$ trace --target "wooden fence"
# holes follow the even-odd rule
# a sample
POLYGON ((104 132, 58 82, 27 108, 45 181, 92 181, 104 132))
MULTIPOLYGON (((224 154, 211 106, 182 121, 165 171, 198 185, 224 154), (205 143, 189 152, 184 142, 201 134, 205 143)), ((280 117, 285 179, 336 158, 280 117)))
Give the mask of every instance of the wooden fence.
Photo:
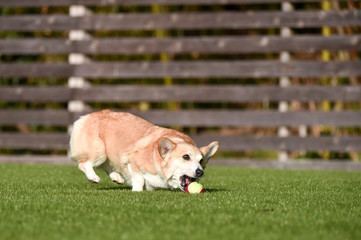
MULTIPOLYGON (((68 147, 67 127, 80 116, 107 106, 134 113, 156 124, 167 126, 178 126, 191 135, 199 146, 213 140, 220 140, 221 149, 220 158, 252 155, 251 151, 282 151, 288 153, 295 151, 289 158, 308 158, 307 152, 316 152, 322 157, 333 158, 330 152, 340 152, 335 158, 351 158, 355 161, 359 160, 361 149, 361 63, 359 59, 361 48, 361 14, 357 1, 336 1, 326 9, 321 7, 321 1, 231 0, 73 0, 0 0, 0 7, 11 12, 0 16, 0 78, 2 82, 0 89, 0 149, 5 153, 27 153, 24 157, 17 155, 0 157, 0 161, 68 162, 61 156, 68 147), (106 7, 127 6, 137 9, 131 12, 126 10, 115 12, 106 7), (70 78, 81 80, 81 86, 66 85, 70 78), (70 8, 69 12, 54 13, 48 8, 70 8), (82 107, 75 110, 67 105, 80 102, 82 107), (53 155, 30 157, 29 153, 40 153, 53 155), (25 7, 31 7, 35 13, 24 13, 25 7), (71 38, 72 32, 80 33, 81 37, 71 38), (271 6, 272 12, 257 8, 271 6), (287 79, 286 86, 280 84, 282 77, 287 79), (286 129, 286 134, 279 134, 279 128, 286 129), (23 11, 20 15, 15 12, 20 6, 23 11), (23 61, 19 56, 34 57, 23 61), (73 7, 81 11, 71 14, 73 7), (82 60, 70 61, 75 56, 82 60), (40 14, 44 9, 51 13, 40 14), (281 34, 288 31, 292 33, 287 35, 281 34), (286 53, 286 61, 281 57, 286 53), (102 56, 111 56, 110 60, 102 56)), ((352 169, 361 167, 353 164, 352 169)))

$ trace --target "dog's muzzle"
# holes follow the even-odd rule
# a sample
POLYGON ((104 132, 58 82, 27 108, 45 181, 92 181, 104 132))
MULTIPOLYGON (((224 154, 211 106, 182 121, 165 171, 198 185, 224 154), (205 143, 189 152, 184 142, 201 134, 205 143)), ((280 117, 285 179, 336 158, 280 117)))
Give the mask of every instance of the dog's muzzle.
POLYGON ((184 175, 180 177, 180 187, 182 191, 185 191, 186 186, 193 182, 197 181, 197 179, 195 178, 190 177, 186 175, 184 175))

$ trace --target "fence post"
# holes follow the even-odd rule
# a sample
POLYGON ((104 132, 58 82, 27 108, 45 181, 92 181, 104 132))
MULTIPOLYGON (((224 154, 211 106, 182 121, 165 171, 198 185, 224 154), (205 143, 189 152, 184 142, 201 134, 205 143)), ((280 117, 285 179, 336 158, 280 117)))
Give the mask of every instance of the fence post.
MULTIPOLYGON (((90 83, 83 77, 72 76, 68 78, 68 88, 84 88, 90 86, 90 83)), ((73 100, 68 101, 68 111, 71 113, 82 112, 90 108, 90 107, 86 105, 83 101, 73 100)), ((78 17, 87 15, 92 13, 85 6, 79 5, 71 5, 69 8, 69 15, 72 17, 78 17)), ((83 30, 75 29, 69 31, 69 41, 78 41, 87 39, 91 38, 89 34, 83 30)), ((70 53, 68 57, 68 62, 71 64, 82 64, 90 61, 84 54, 74 53, 70 53)), ((72 128, 72 123, 68 127, 68 132, 70 135, 72 128)), ((76 119, 72 119, 73 121, 76 119)), ((69 156, 69 150, 68 153, 69 156)))
MULTIPOLYGON (((288 126, 280 126, 278 129, 278 136, 281 137, 285 137, 289 136, 289 131, 287 127, 288 126)), ((288 87, 290 84, 290 80, 288 76, 282 76, 279 80, 279 85, 282 87, 288 87)), ((288 27, 282 27, 281 30, 281 37, 282 37, 286 38, 291 36, 292 34, 291 29, 288 27)), ((290 53, 286 51, 282 51, 280 54, 280 61, 283 62, 289 62, 291 57, 290 58, 290 53)), ((293 11, 293 7, 291 3, 289 2, 282 2, 282 11, 286 12, 290 12, 293 11)), ((280 101, 279 103, 278 110, 281 112, 287 112, 289 107, 287 102, 285 101, 280 101)), ((279 151, 278 156, 278 160, 281 161, 287 161, 289 157, 287 151, 279 151)))

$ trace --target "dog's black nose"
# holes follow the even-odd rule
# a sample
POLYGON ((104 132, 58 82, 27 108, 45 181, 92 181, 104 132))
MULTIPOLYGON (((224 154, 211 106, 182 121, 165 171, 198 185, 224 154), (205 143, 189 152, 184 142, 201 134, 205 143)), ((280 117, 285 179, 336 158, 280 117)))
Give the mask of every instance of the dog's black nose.
POLYGON ((203 176, 204 172, 202 169, 198 168, 196 171, 196 177, 199 177, 203 176))

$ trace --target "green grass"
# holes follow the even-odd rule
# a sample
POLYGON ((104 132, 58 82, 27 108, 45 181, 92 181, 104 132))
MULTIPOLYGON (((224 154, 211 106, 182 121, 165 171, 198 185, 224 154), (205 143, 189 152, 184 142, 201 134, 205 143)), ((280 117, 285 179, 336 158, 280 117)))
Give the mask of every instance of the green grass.
POLYGON ((8 165, 0 165, 0 239, 78 239, 243 239, 361 239, 361 172, 273 170, 220 167, 209 167, 202 182, 206 190, 205 194, 191 195, 178 191, 161 191, 134 193, 126 186, 118 186, 111 182, 103 173, 99 172, 103 182, 97 185, 88 183, 84 175, 74 166, 28 165, 8 165))

